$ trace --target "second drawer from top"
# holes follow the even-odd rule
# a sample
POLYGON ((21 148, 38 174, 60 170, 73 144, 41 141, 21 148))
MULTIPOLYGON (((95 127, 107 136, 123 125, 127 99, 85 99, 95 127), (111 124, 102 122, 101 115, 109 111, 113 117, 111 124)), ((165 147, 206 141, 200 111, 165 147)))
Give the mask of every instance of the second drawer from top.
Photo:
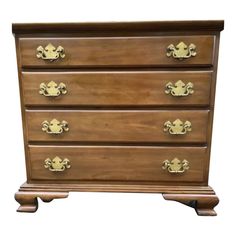
POLYGON ((122 72, 76 72, 23 72, 21 77, 22 83, 24 104, 27 106, 92 106, 165 106, 176 106, 180 105, 191 106, 205 106, 210 104, 210 93, 212 76, 212 72, 185 71, 187 72, 176 71, 122 72))

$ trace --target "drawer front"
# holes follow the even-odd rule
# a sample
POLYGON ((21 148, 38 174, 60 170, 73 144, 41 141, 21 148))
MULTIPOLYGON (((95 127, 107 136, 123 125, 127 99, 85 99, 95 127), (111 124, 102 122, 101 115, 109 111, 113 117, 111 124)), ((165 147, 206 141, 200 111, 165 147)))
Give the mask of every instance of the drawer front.
POLYGON ((149 110, 136 111, 116 110, 111 111, 109 110, 93 111, 89 110, 65 111, 32 111, 27 110, 26 114, 28 137, 28 141, 57 141, 104 142, 171 142, 178 143, 182 142, 191 143, 195 142, 204 143, 206 142, 207 132, 207 127, 209 111, 203 110, 180 111, 176 110, 171 111, 149 110))
POLYGON ((31 174, 31 180, 52 180, 56 181, 77 180, 104 180, 110 181, 114 180, 137 181, 156 181, 177 182, 202 182, 204 178, 205 168, 205 164, 207 160, 207 149, 202 147, 125 147, 109 146, 111 147, 97 146, 73 146, 68 147, 54 146, 29 146, 31 174), (179 162, 175 167, 179 172, 173 173, 174 167, 167 169, 164 168, 164 161, 171 161, 178 158, 179 162), (184 161, 187 161, 189 169, 181 167, 184 161), (52 162, 60 163, 57 165, 53 165, 52 162))
POLYGON ((173 105, 187 105, 191 106, 198 105, 209 105, 210 88, 212 72, 172 72, 162 71, 160 72, 23 72, 22 77, 24 100, 25 105, 40 106, 52 106, 69 105, 74 106, 78 105, 93 106, 118 106, 173 105))
POLYGON ((21 54, 21 60, 22 66, 37 67, 74 67, 79 66, 85 67, 94 66, 98 67, 105 66, 163 66, 194 66, 203 65, 208 66, 213 64, 213 58, 214 36, 207 36, 199 35, 197 36, 174 36, 152 37, 111 37, 71 38, 20 38, 19 43, 21 54), (177 57, 188 57, 190 58, 182 59, 175 58, 171 55, 167 56, 168 48, 173 48, 169 51, 174 52, 177 57), (193 50, 191 50, 193 43, 197 47, 193 50), (196 50, 196 55, 192 56, 193 55, 196 50), (58 58, 55 60, 52 58, 58 58))

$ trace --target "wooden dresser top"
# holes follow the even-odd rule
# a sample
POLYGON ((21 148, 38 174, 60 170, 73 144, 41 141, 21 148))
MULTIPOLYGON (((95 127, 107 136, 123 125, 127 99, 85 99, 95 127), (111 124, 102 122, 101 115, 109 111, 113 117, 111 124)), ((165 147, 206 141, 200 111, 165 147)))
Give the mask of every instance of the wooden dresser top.
POLYGON ((166 31, 193 31, 197 30, 208 31, 219 31, 223 30, 224 26, 224 20, 212 20, 208 21, 162 21, 130 22, 103 22, 95 23, 91 22, 87 23, 12 23, 12 32, 15 34, 40 33, 61 33, 63 30, 63 33, 73 33, 87 31, 89 30, 94 31, 105 31, 130 32, 141 31, 145 32, 166 31))

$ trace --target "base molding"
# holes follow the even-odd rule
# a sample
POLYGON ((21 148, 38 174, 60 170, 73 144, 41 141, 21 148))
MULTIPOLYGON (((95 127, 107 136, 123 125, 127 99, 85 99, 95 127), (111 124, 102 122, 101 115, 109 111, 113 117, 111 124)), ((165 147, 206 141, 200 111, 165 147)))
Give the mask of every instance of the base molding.
POLYGON ((146 193, 161 193, 166 200, 172 200, 177 201, 186 205, 192 207, 196 210, 197 214, 203 216, 212 216, 217 215, 213 208, 218 204, 219 200, 212 188, 209 186, 176 186, 149 184, 125 183, 126 184, 118 183, 69 183, 67 184, 63 183, 59 184, 51 183, 53 184, 47 183, 44 184, 40 183, 24 183, 19 190, 15 195, 15 199, 20 205, 17 211, 20 212, 33 212, 37 211, 38 207, 38 202, 37 198, 39 198, 44 202, 49 202, 55 199, 63 198, 67 198, 70 192, 123 192, 146 193))

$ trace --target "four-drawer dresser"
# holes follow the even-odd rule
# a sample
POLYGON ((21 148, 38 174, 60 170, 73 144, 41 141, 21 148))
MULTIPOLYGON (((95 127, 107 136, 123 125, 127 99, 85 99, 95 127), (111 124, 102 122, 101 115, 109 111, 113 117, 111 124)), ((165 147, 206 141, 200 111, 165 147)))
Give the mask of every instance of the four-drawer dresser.
POLYGON ((57 198, 66 198, 71 191, 130 192, 162 193, 165 199, 178 201, 194 208, 199 215, 216 215, 214 208, 219 201, 212 188, 208 186, 208 181, 213 115, 220 30, 223 30, 224 21, 167 21, 165 22, 85 23, 13 24, 16 46, 24 137, 27 180, 15 195, 15 199, 20 203, 19 212, 33 212, 37 210, 38 204, 37 198, 41 198, 45 203, 57 198))

